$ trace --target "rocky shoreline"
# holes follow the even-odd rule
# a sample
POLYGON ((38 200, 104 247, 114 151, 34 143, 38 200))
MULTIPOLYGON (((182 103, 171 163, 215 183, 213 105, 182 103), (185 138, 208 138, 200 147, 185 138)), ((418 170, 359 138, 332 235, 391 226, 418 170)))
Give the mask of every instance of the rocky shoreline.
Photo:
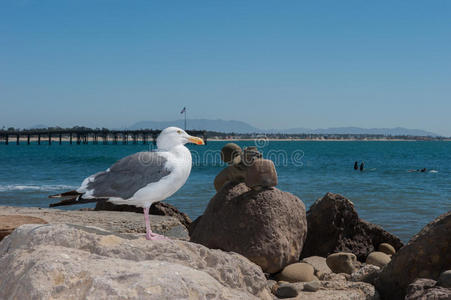
MULTIPOLYGON (((21 216, 43 219, 43 224, 26 224, 18 227, 0 242, 0 268, 5 271, 0 274, 0 298, 67 299, 102 298, 117 299, 207 299, 211 297, 219 299, 280 299, 284 298, 303 299, 451 299, 451 212, 444 214, 429 224, 405 246, 397 244, 398 239, 377 226, 369 231, 360 230, 351 234, 342 225, 358 221, 354 227, 359 229, 360 220, 349 200, 340 195, 328 193, 316 202, 304 216, 307 222, 300 222, 307 232, 303 248, 295 260, 285 260, 285 266, 277 271, 264 272, 268 265, 263 265, 251 255, 231 250, 219 250, 221 245, 207 247, 193 241, 189 242, 186 228, 176 217, 152 215, 152 229, 170 237, 166 240, 149 242, 144 239, 145 229, 142 224, 142 214, 130 212, 100 211, 69 211, 24 207, 1 207, 1 226, 5 226, 5 217, 21 216), (324 246, 304 256, 305 251, 319 242, 309 242, 307 228, 312 225, 317 207, 323 207, 322 221, 331 223, 321 225, 325 228, 335 225, 339 233, 334 232, 329 228, 330 234, 324 237, 329 250, 324 253, 324 246), (378 245, 371 243, 385 237, 387 241, 378 245), (362 250, 369 252, 365 257, 362 250)), ((219 192, 227 194, 231 188, 236 193, 237 186, 233 185, 219 192)), ((277 237, 262 245, 262 249, 270 243, 275 244, 277 237)), ((266 257, 266 261, 277 260, 275 255, 266 257)), ((252 248, 254 241, 250 239, 245 245, 252 248)), ((271 188, 265 193, 273 193, 271 188)), ((259 236, 261 231, 252 234, 259 236)), ((318 231, 315 236, 320 239, 318 231)))

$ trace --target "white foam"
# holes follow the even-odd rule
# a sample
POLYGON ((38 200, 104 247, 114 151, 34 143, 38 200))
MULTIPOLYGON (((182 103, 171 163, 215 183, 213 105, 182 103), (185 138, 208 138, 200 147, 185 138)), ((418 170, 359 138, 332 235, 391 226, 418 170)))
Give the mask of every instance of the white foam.
POLYGON ((15 184, 13 185, 0 185, 0 192, 13 191, 34 191, 32 190, 39 191, 52 191, 65 190, 77 188, 75 186, 65 185, 35 185, 19 184, 15 184))

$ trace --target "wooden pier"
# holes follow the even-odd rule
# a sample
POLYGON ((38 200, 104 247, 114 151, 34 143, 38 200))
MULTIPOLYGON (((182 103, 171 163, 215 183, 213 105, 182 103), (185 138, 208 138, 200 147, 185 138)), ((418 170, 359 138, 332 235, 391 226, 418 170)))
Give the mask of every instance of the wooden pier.
MULTIPOLYGON (((66 142, 69 144, 76 144, 78 145, 91 143, 94 144, 121 144, 147 144, 150 142, 156 144, 156 139, 161 131, 162 130, 54 130, 50 131, 40 130, 32 130, 14 131, 0 130, 0 143, 7 145, 13 143, 20 146, 21 142, 29 145, 35 143, 39 145, 44 144, 51 145, 55 143, 60 144, 60 145, 66 142)), ((207 138, 206 131, 195 131, 187 130, 188 134, 195 136, 202 137, 207 144, 207 138)))

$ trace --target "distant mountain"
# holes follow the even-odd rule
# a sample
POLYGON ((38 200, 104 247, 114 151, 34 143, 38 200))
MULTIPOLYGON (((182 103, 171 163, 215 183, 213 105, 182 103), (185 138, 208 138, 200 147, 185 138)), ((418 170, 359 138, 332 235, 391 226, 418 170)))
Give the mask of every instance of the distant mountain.
POLYGON ((416 136, 439 136, 438 134, 418 129, 409 129, 401 127, 391 128, 373 128, 347 127, 335 127, 337 128, 315 129, 301 128, 283 129, 279 129, 271 130, 271 132, 278 133, 285 133, 292 134, 299 133, 322 134, 365 134, 384 135, 401 136, 399 135, 416 136))
POLYGON ((49 127, 49 126, 41 124, 36 124, 38 125, 35 125, 29 128, 32 129, 45 129, 49 127))
MULTIPOLYGON (((386 135, 431 136, 440 136, 438 134, 418 129, 409 129, 400 127, 392 128, 369 128, 369 129, 357 127, 341 127, 320 129, 302 128, 278 129, 263 129, 257 128, 245 122, 230 120, 231 121, 218 119, 216 120, 204 119, 187 119, 187 125, 188 129, 195 130, 205 130, 230 133, 275 133, 296 134, 300 134, 304 133, 309 134, 369 134, 386 135)), ((142 121, 134 124, 128 128, 132 130, 141 129, 163 129, 170 126, 184 127, 184 120, 180 119, 181 120, 169 121, 142 121)))
MULTIPOLYGON (((205 130, 221 132, 233 133, 250 133, 261 132, 262 130, 254 127, 245 122, 237 121, 228 121, 219 119, 215 120, 203 119, 187 119, 187 125, 188 129, 195 130, 205 130)), ((184 120, 177 120, 175 121, 142 121, 134 124, 128 128, 132 130, 148 128, 151 129, 163 129, 170 126, 174 126, 182 128, 184 127, 184 120)))
MULTIPOLYGON (((275 129, 261 129, 253 126, 245 122, 232 120, 226 120, 218 119, 214 120, 208 119, 187 119, 187 125, 188 129, 195 130, 205 130, 229 133, 271 133, 294 134, 359 134, 366 135, 364 134, 386 135, 399 136, 403 135, 410 136, 426 136, 437 137, 441 135, 435 133, 418 129, 409 129, 401 127, 391 128, 372 128, 348 127, 339 127, 319 129, 303 128, 275 129)), ((129 127, 124 129, 136 130, 141 129, 163 129, 170 126, 184 127, 184 120, 180 119, 181 120, 169 121, 144 121, 138 122, 129 127)), ((46 128, 49 126, 40 124, 31 127, 30 129, 39 129, 46 128)))

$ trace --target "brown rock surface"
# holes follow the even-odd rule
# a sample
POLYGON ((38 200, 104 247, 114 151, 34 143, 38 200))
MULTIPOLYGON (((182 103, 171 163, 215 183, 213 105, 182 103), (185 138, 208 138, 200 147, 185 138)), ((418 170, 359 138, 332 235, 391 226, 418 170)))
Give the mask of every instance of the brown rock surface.
POLYGON ((24 224, 46 224, 47 222, 41 218, 21 215, 0 215, 0 241, 18 227, 24 224))
MULTIPOLYGON (((3 215, 19 215, 35 217, 43 219, 48 223, 67 223, 86 226, 93 226, 117 233, 145 233, 144 215, 130 212, 104 211, 86 211, 64 210, 49 208, 25 207, 0 206, 0 210, 3 215)), ((170 237, 184 240, 189 239, 188 231, 177 218, 166 216, 150 215, 150 223, 152 231, 170 237)))
POLYGON ((289 264, 297 262, 305 239, 307 226, 305 215, 305 207, 302 201, 292 194, 281 191, 276 188, 267 189, 257 192, 250 189, 243 183, 236 184, 228 182, 210 201, 203 215, 191 234, 191 241, 213 248, 236 252, 241 254, 262 267, 263 271, 269 273, 276 273, 289 264))
POLYGON ((384 268, 375 282, 376 286, 383 296, 393 299, 404 299, 408 285, 418 278, 425 278, 437 280, 442 272, 451 268, 451 211, 440 216, 428 224, 416 235, 410 240, 408 244, 399 250, 392 258, 391 262, 384 268))
POLYGON ((310 288, 304 288, 312 283, 290 283, 298 292, 298 295, 296 299, 321 300, 379 300, 380 298, 378 293, 374 287, 370 284, 362 282, 336 281, 319 281, 318 291, 312 292, 310 288))
POLYGON ((398 249, 403 245, 400 239, 384 230, 380 226, 369 223, 359 218, 352 202, 339 194, 327 193, 323 198, 319 199, 312 205, 307 213, 308 232, 307 239, 304 245, 301 258, 316 255, 326 257, 330 254, 337 252, 350 252, 354 253, 359 261, 364 261, 369 253, 374 251, 382 243, 389 243, 398 249))
MULTIPOLYGON (((168 203, 164 202, 156 202, 151 205, 149 212, 152 215, 170 216, 177 218, 187 229, 191 223, 191 219, 184 213, 180 211, 174 206, 168 203)), ((110 202, 106 201, 100 201, 96 203, 95 211, 122 211, 139 213, 143 214, 143 208, 138 207, 131 205, 116 205, 110 202)))

